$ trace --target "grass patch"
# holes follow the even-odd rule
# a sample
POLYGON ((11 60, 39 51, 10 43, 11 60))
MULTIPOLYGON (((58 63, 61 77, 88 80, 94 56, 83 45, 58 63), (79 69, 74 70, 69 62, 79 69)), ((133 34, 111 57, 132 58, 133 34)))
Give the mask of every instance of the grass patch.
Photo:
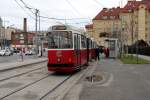
POLYGON ((143 59, 138 57, 138 61, 137 62, 137 57, 130 55, 124 55, 121 57, 121 61, 125 64, 150 64, 150 61, 143 59))

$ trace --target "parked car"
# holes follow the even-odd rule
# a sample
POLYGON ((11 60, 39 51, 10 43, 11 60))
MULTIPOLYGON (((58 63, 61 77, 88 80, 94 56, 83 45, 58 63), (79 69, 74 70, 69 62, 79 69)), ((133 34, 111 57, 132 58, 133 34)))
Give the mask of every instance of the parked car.
POLYGON ((21 51, 15 49, 14 48, 13 53, 17 53, 16 54, 20 52, 21 51))
POLYGON ((2 56, 6 56, 4 55, 10 56, 11 55, 11 51, 9 50, 0 50, 0 55, 2 56))
POLYGON ((36 53, 34 52, 35 51, 29 50, 25 52, 25 55, 34 55, 36 53))

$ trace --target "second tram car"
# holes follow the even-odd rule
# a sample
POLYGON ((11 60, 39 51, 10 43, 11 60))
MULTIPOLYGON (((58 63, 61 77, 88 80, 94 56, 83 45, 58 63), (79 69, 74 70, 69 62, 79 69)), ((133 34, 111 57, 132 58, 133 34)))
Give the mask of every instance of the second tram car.
POLYGON ((84 35, 81 33, 84 32, 76 28, 72 27, 68 25, 55 25, 54 27, 53 25, 48 33, 48 69, 49 71, 60 72, 72 72, 76 70, 81 68, 81 66, 86 65, 87 65, 89 60, 92 59, 92 49, 94 49, 94 45, 96 45, 92 40, 88 38, 84 35), (93 43, 93 47, 92 45, 93 43))

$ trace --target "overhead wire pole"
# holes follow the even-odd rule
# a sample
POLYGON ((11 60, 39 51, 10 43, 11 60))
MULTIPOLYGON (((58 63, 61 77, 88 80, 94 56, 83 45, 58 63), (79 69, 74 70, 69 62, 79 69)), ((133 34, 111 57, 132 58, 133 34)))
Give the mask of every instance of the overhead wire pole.
MULTIPOLYGON (((35 42, 34 45, 35 43, 35 50, 36 48, 35 52, 36 50, 36 55, 38 55, 38 17, 39 19, 39 29, 40 29, 40 20, 39 9, 32 8, 27 6, 26 4, 25 7, 29 9, 34 15, 35 13, 35 42), (35 10, 35 12, 36 13, 33 12, 31 10, 31 9, 35 10)), ((22 1, 23 0, 21 0, 21 1, 22 1)), ((39 31, 40 31, 40 30, 39 30, 39 31)))
POLYGON ((39 32, 40 38, 41 44, 40 42, 41 47, 39 51, 41 57, 42 55, 43 57, 43 37, 44 37, 43 33, 41 33, 40 27, 41 27, 40 23, 41 25, 40 16, 40 11, 38 12, 39 24, 39 32))
POLYGON ((36 54, 38 54, 38 34, 37 30, 38 24, 38 16, 39 10, 37 9, 35 9, 35 42, 36 54))

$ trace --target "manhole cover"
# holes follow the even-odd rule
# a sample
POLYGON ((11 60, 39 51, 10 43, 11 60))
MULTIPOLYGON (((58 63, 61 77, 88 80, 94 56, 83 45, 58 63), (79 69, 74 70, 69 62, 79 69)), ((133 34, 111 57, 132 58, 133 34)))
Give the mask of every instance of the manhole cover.
POLYGON ((95 75, 87 76, 85 79, 86 81, 91 82, 99 82, 103 79, 102 75, 96 74, 95 75))

